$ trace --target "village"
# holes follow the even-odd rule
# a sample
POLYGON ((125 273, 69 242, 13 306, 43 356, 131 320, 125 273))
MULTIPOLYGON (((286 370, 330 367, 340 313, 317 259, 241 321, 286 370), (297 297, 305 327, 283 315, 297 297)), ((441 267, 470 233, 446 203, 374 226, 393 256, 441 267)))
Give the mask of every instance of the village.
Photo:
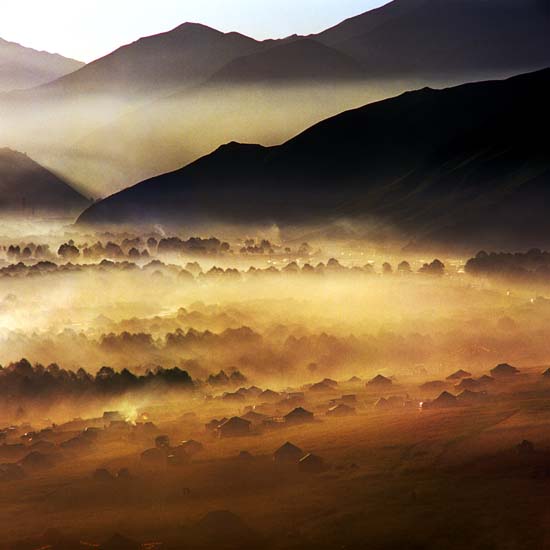
POLYGON ((381 373, 367 380, 356 377, 346 380, 324 379, 306 386, 278 391, 251 385, 207 394, 200 392, 164 403, 149 403, 147 409, 106 410, 97 418, 77 418, 65 423, 39 427, 27 424, 7 426, 1 430, 0 503, 12 511, 3 518, 1 527, 14 549, 63 548, 99 548, 106 550, 149 548, 180 548, 182 544, 208 547, 212 544, 230 548, 252 547, 259 542, 273 548, 293 547, 288 538, 300 540, 302 545, 322 543, 308 539, 308 506, 327 508, 327 497, 348 487, 350 500, 341 505, 348 522, 373 497, 358 491, 359 487, 385 491, 379 487, 399 485, 400 497, 415 506, 431 496, 421 473, 432 468, 442 476, 462 476, 467 466, 497 479, 505 473, 528 484, 550 478, 550 438, 543 428, 549 420, 550 370, 520 369, 504 363, 476 376, 462 369, 441 380, 430 380, 413 386, 381 373), (33 519, 31 535, 28 521, 20 522, 30 504, 42 512, 33 519), (92 504, 94 521, 81 531, 78 526, 92 504), (125 520, 124 510, 130 505, 139 522, 125 520), (9 500, 14 491, 29 498, 9 500), (289 504, 305 490, 311 495, 289 504), (282 505, 268 504, 272 498, 282 505))

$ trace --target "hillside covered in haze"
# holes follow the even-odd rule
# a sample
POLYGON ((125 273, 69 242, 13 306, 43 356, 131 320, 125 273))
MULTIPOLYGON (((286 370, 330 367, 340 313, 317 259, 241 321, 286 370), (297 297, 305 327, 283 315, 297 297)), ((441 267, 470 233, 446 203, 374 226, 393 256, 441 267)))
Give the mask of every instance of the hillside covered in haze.
POLYGON ((471 84, 443 90, 423 89, 347 112, 318 124, 281 146, 269 147, 231 143, 178 171, 146 181, 92 206, 80 218, 81 223, 156 223, 193 224, 196 220, 247 223, 308 224, 348 218, 387 224, 421 238, 433 235, 438 240, 449 239, 459 243, 477 242, 495 244, 499 240, 511 244, 529 238, 538 242, 547 241, 549 225, 543 204, 549 197, 550 157, 548 143, 538 137, 550 121, 547 100, 550 90, 550 69, 505 80, 471 84))
POLYGON ((423 86, 442 87, 470 81, 509 76, 550 66, 550 12, 543 0, 397 0, 341 23, 315 36, 260 41, 235 33, 223 33, 196 23, 185 23, 168 32, 138 40, 54 82, 34 90, 9 95, 0 99, 0 143, 29 152, 35 159, 54 168, 93 196, 105 196, 151 176, 175 169, 232 140, 273 145, 287 140, 312 124, 346 110, 423 86), (36 130, 47 126, 47 135, 36 130))
POLYGON ((57 79, 82 67, 84 64, 78 61, 66 58, 60 55, 31 49, 12 42, 7 41, 0 38, 0 92, 6 92, 34 87, 57 79))
POLYGON ((59 177, 35 162, 25 154, 5 148, 0 150, 0 211, 4 215, 13 213, 27 215, 39 214, 44 215, 48 214, 73 216, 89 205, 89 201, 59 177))

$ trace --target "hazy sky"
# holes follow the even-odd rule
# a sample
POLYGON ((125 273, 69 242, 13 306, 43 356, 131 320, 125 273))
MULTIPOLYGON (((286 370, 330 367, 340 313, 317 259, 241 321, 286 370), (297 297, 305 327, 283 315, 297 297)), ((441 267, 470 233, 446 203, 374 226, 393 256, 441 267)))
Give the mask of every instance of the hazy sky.
POLYGON ((256 38, 282 37, 293 33, 306 34, 317 32, 350 17, 386 3, 389 0, 1 0, 0 21, 0 37, 32 48, 54 52, 85 61, 90 61, 140 37, 166 31, 186 21, 200 22, 226 32, 235 30, 256 38))

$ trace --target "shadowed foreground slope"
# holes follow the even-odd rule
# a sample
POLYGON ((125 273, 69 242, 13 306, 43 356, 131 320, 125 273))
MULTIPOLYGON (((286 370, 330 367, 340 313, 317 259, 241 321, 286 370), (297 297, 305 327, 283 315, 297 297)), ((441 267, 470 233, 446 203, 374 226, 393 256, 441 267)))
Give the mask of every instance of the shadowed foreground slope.
POLYGON ((39 214, 64 214, 73 215, 77 214, 88 205, 89 201, 64 181, 34 161, 24 154, 5 148, 0 150, 0 212, 6 213, 10 212, 27 213, 33 212, 39 214))
POLYGON ((505 80, 465 85, 445 90, 423 89, 347 112, 318 124, 281 146, 271 147, 230 143, 182 169, 141 183, 92 206, 79 218, 81 223, 158 223, 187 224, 198 221, 251 222, 288 224, 328 221, 340 218, 381 219, 415 235, 445 228, 453 240, 470 239, 470 233, 501 231, 504 239, 508 229, 526 238, 539 233, 548 225, 541 200, 546 198, 550 167, 547 142, 538 137, 550 119, 546 98, 550 90, 550 69, 505 80), (502 209, 500 218, 485 216, 488 210, 502 209), (526 212, 531 213, 528 222, 523 219, 526 212))

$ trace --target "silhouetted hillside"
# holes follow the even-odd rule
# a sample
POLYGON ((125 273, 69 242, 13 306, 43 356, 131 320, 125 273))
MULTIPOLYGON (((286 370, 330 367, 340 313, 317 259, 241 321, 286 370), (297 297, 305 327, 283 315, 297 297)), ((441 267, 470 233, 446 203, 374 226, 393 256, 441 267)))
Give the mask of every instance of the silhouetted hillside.
POLYGON ((316 38, 362 62, 364 68, 371 77, 397 75, 404 77, 411 74, 417 76, 461 74, 467 76, 520 72, 543 68, 550 64, 550 7, 546 0, 396 0, 387 5, 346 21, 320 34, 316 38))
POLYGON ((6 41, 0 38, 0 92, 4 92, 37 86, 57 79, 62 76, 77 70, 84 65, 83 63, 57 55, 24 47, 16 43, 6 41))
POLYGON ((229 140, 273 145, 284 141, 313 124, 342 111, 422 86, 444 87, 472 81, 502 78, 550 66, 550 11, 545 0, 396 0, 306 39, 295 35, 282 40, 258 41, 237 33, 223 33, 199 24, 186 23, 168 32, 138 40, 48 85, 0 97, 0 142, 31 154, 86 190, 92 196, 105 196, 151 176, 174 170, 197 159, 229 140))
POLYGON ((192 23, 185 23, 168 32, 143 38, 135 42, 122 47, 107 55, 87 65, 77 72, 57 81, 42 91, 47 93, 48 89, 62 90, 66 93, 95 94, 115 93, 120 94, 162 93, 166 91, 172 91, 204 81, 225 65, 235 59, 261 50, 269 46, 270 42, 262 43, 238 33, 223 33, 203 25, 192 23))
POLYGON ((478 74, 508 74, 546 67, 550 62, 550 10, 545 0, 395 0, 387 5, 347 20, 305 41, 296 36, 283 40, 258 41, 235 32, 224 33, 197 23, 185 23, 168 32, 146 37, 118 49, 108 55, 57 81, 51 88, 69 93, 164 93, 201 83, 216 75, 216 80, 231 83, 287 78, 300 80, 354 77, 378 78, 460 74, 466 81, 478 74), (323 43, 332 49, 323 48, 317 43, 323 43))
POLYGON ((61 179, 35 162, 24 154, 4 148, 0 150, 0 212, 4 213, 13 212, 28 214, 43 214, 48 213, 73 215, 77 214, 88 205, 89 201, 61 179))
POLYGON ((331 46, 334 46, 356 37, 361 36, 371 31, 390 20, 406 15, 407 13, 424 4, 427 0, 394 0, 378 8, 370 10, 359 15, 349 18, 318 34, 314 35, 316 40, 331 46))
POLYGON ((344 54, 311 39, 300 39, 275 46, 264 51, 239 58, 231 62, 213 76, 208 83, 241 83, 279 81, 327 81, 364 78, 365 74, 360 65, 352 58, 344 54))
POLYGON ((548 142, 538 137, 550 120, 547 98, 550 91, 550 69, 505 80, 471 84, 443 90, 423 89, 347 112, 318 124, 281 146, 265 147, 232 143, 178 171, 146 181, 94 205, 81 216, 80 222, 135 223, 188 223, 206 221, 301 223, 327 221, 344 217, 382 220, 393 224, 412 236, 422 236, 436 230, 439 239, 449 234, 451 241, 491 239, 493 234, 507 240, 511 233, 518 239, 544 235, 543 228, 550 225, 544 212, 544 200, 549 194, 550 159, 548 142), (492 215, 501 209, 502 219, 492 215))

